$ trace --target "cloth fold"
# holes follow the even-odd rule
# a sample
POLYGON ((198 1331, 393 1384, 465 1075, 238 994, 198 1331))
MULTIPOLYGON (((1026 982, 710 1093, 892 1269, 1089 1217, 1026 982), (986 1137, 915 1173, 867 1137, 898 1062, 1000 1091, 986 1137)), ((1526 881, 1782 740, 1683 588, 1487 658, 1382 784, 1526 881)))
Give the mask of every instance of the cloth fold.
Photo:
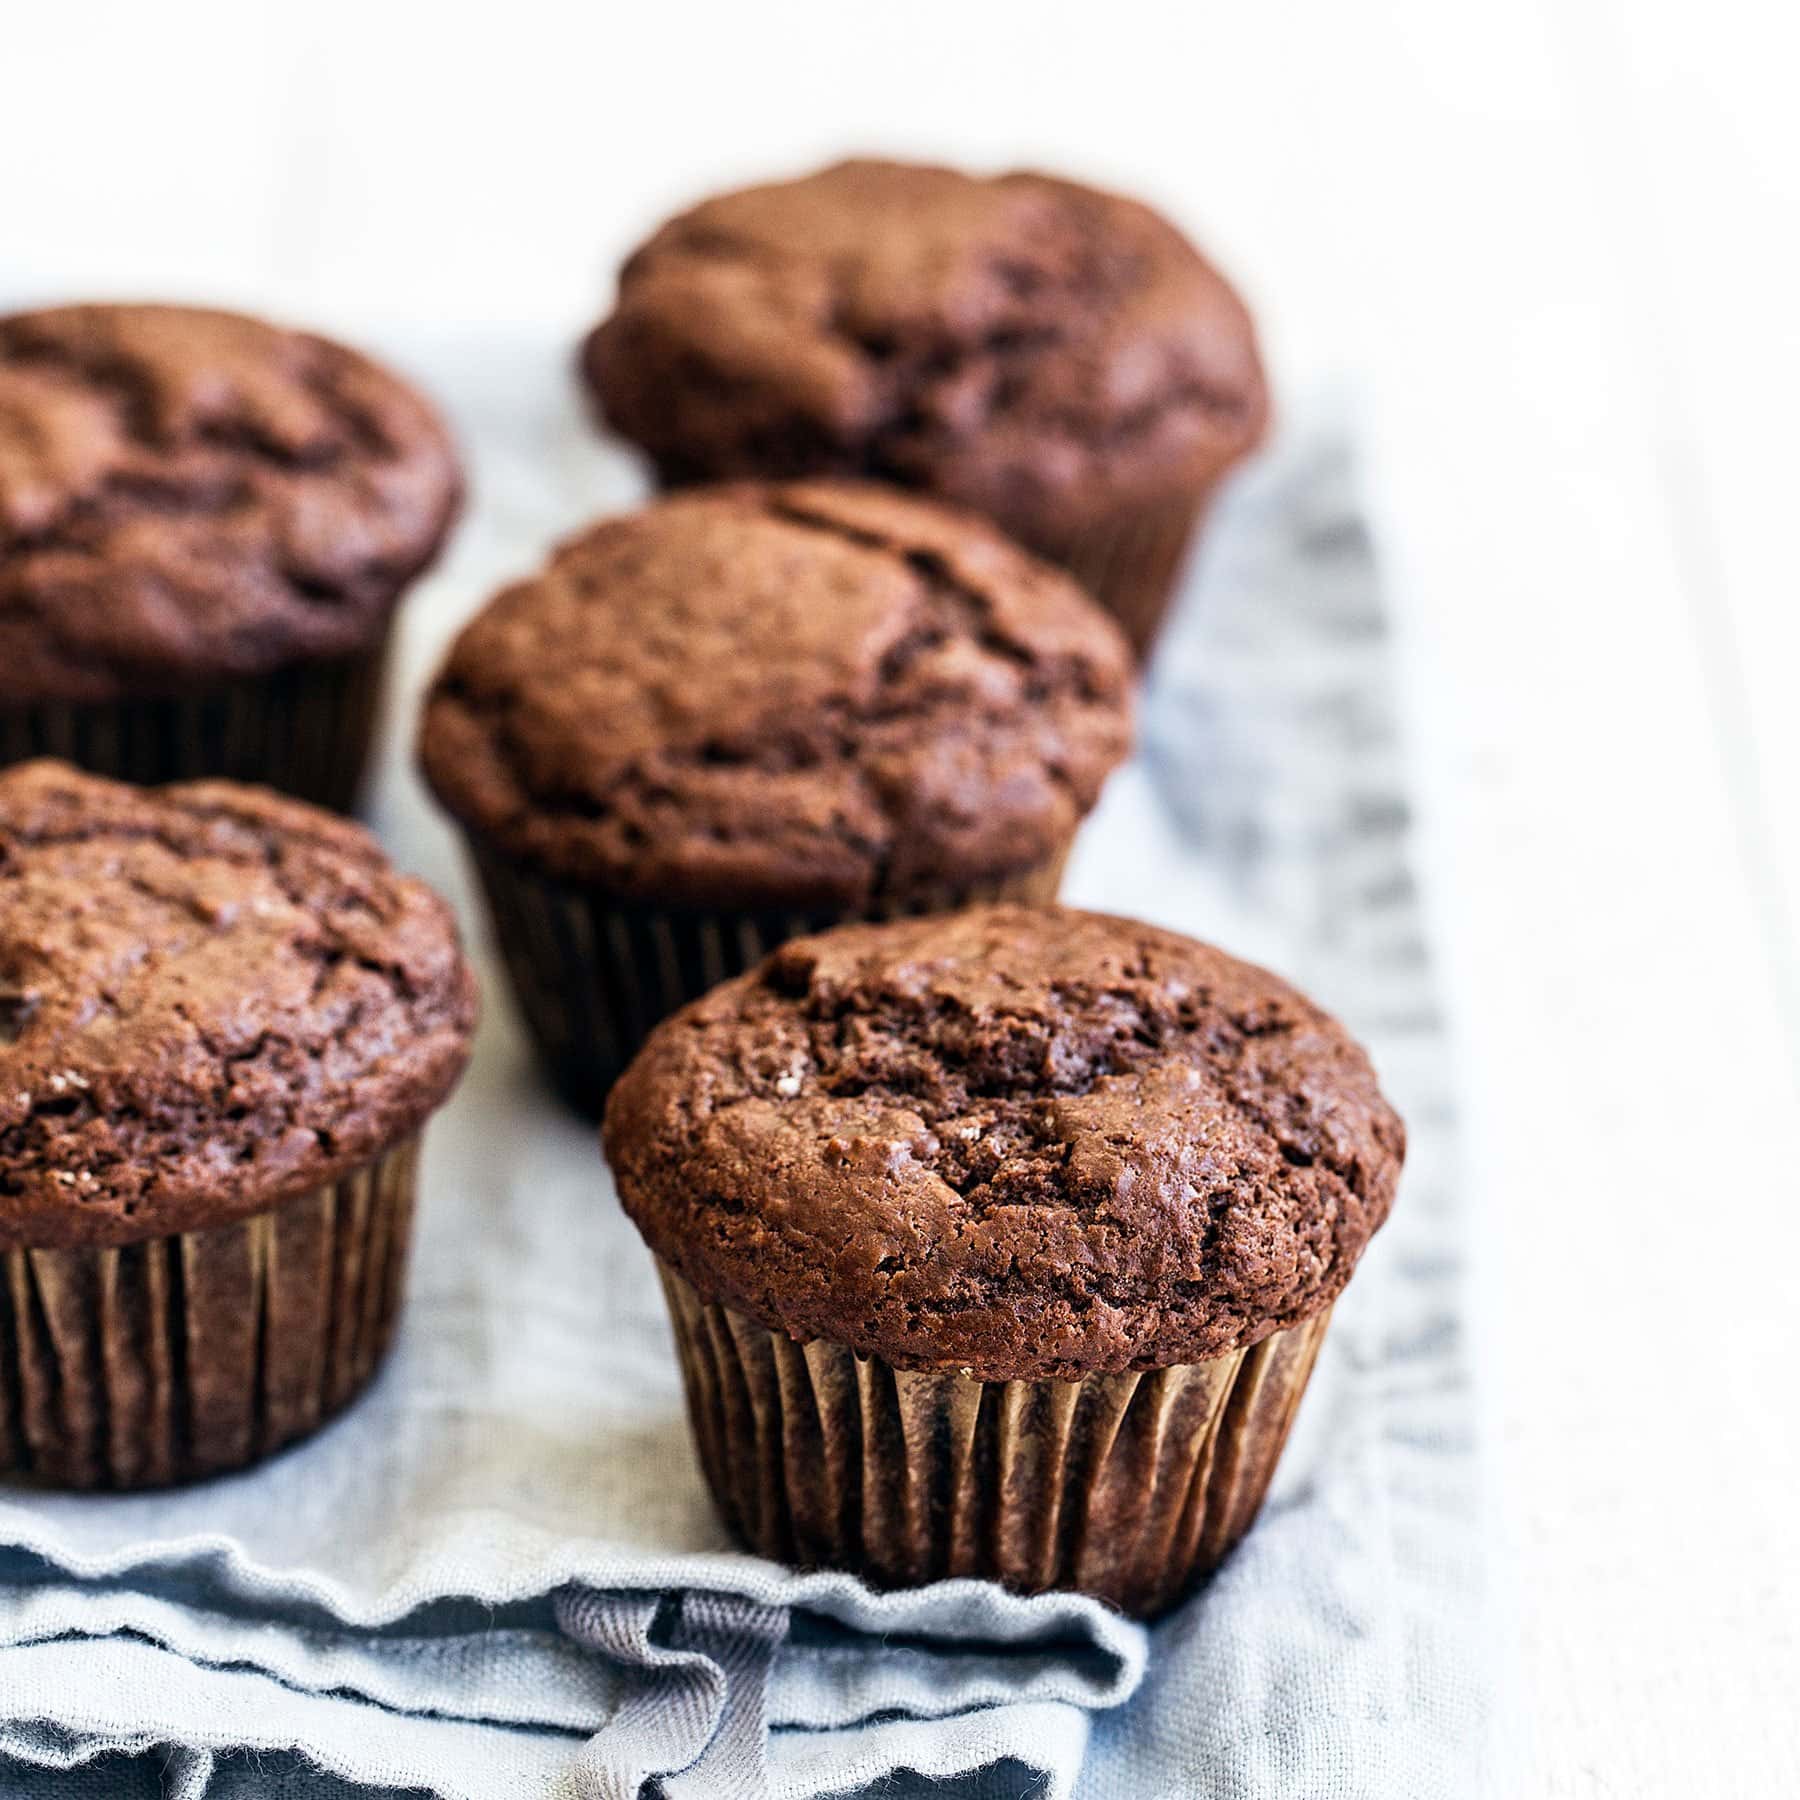
POLYGON ((620 1597, 565 1590, 554 1601, 558 1623, 570 1638, 601 1653, 616 1665, 645 1672, 602 1729, 591 1737, 575 1760, 575 1779, 606 1800, 634 1800, 648 1781, 659 1777, 670 1800, 687 1795, 742 1795, 744 1800, 761 1800, 769 1791, 766 1760, 768 1677, 789 1620, 786 1610, 710 1593, 620 1597))
MULTIPOLYGON (((1227 495, 1150 679, 1142 755, 1117 778, 1078 847, 1068 898, 1183 928, 1282 969, 1366 1038, 1412 1134, 1397 1212, 1342 1301, 1264 1518, 1206 1590, 1150 1632, 1079 1596, 1019 1598, 973 1582, 881 1595, 842 1574, 793 1572, 732 1551, 714 1517, 687 1440, 678 1373, 650 1260, 619 1211, 590 1130, 560 1110, 532 1069, 491 958, 483 960, 488 1009, 470 1078, 428 1138, 410 1306, 391 1364, 351 1413, 268 1465, 188 1490, 113 1497, 56 1495, 0 1483, 0 1794, 232 1796, 522 1796, 902 1794, 1465 1794, 1477 1789, 1486 1701, 1480 1480, 1446 1041, 1411 872, 1406 786, 1391 683, 1392 637, 1343 433, 1326 421, 1278 446, 1227 495)), ((476 463, 472 512, 448 565, 409 605, 375 823, 399 858, 456 896, 473 942, 484 940, 474 892, 408 769, 414 698, 449 633, 487 594, 587 517, 633 498, 630 471, 593 438, 552 347, 504 342, 440 346, 421 372, 448 403, 476 463)))

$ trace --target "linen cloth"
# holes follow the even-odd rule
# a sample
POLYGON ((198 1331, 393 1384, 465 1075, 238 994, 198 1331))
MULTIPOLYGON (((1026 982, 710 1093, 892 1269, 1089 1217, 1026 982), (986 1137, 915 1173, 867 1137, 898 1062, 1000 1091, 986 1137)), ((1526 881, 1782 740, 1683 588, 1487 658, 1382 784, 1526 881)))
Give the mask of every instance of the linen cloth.
POLYGON ((534 567, 550 541, 636 493, 631 467, 593 434, 553 347, 497 341, 392 350, 446 402, 474 468, 470 510, 447 563, 408 604, 373 820, 398 858, 456 896, 484 972, 485 1017, 471 1074, 428 1138, 409 1309, 391 1363, 349 1415, 260 1469, 174 1493, 110 1497, 52 1495, 0 1483, 0 1794, 56 1795, 568 1797, 852 1794, 1354 1796, 1464 1795, 1478 1788, 1490 1679, 1484 1648, 1483 1499, 1447 1046, 1413 878, 1390 627, 1344 433, 1325 422, 1294 434, 1241 478, 1225 500, 1149 679, 1139 756, 1115 780, 1078 846, 1065 897, 1173 925, 1280 968, 1368 1042, 1412 1135, 1400 1203, 1340 1305, 1271 1500, 1251 1535, 1202 1594, 1149 1631, 1079 1597, 1018 1598, 970 1581, 881 1595, 840 1574, 800 1574, 733 1552, 713 1516, 687 1437, 677 1370, 651 1261, 618 1209, 591 1130, 561 1110, 531 1066, 453 841, 409 770, 416 695, 449 634, 501 580, 534 567))

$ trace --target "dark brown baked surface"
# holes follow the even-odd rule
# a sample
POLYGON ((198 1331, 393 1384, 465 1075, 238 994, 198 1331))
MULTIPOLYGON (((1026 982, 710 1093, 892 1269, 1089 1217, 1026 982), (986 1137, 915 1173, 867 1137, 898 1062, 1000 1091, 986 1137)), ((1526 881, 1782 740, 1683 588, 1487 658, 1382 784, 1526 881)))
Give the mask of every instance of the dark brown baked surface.
POLYGON ((1065 1377, 1200 1361, 1253 1343, 1330 1305, 1390 1208, 1404 1150, 1404 1126, 1380 1095, 1369 1061, 1339 1025, 1274 976, 1181 936, 1121 919, 1057 908, 998 907, 798 938, 661 1025, 609 1097, 603 1136, 623 1204, 654 1250, 700 1293, 800 1339, 821 1338, 906 1368, 962 1367, 987 1380, 1065 1377))
POLYGON ((435 555, 455 512, 460 482, 451 444, 436 414, 414 391, 355 352, 326 340, 229 313, 166 306, 88 305, 0 317, 0 705, 50 699, 95 700, 265 672, 289 662, 349 655, 377 639, 402 589, 435 555))
POLYGON ((0 772, 0 1246, 105 1245, 227 1222, 333 1180, 408 1136, 447 1095, 466 1060, 476 995, 448 907, 421 883, 397 874, 363 828, 266 791, 211 781, 143 791, 38 761, 0 772))
POLYGON ((692 490, 603 523, 560 549, 540 576, 504 591, 462 634, 427 698, 420 753, 429 784, 466 826, 538 872, 660 904, 860 907, 1026 871, 1057 857, 1130 742, 1131 656, 1117 628, 1066 577, 1024 554, 983 521, 874 486, 824 482, 692 490))
POLYGON ((586 341, 582 365, 608 423, 648 452, 666 483, 736 476, 862 475, 927 489, 993 516, 1025 542, 1054 541, 1125 506, 1196 492, 1257 442, 1268 405, 1252 324, 1237 294, 1170 223, 1137 202, 1035 173, 979 178, 948 169, 863 160, 710 199, 667 223, 625 263, 614 311, 586 341))

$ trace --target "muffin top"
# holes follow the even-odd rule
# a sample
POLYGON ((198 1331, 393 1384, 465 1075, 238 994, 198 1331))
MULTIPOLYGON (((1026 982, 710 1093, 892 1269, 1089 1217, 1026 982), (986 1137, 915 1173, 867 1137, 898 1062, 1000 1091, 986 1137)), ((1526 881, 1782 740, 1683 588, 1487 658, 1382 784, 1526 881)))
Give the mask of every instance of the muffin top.
POLYGON ((445 428, 421 397, 359 354, 323 339, 222 312, 153 305, 87 305, 0 317, 0 703, 102 699, 263 672, 292 661, 347 655, 377 638, 402 587, 434 556, 454 514, 460 480, 445 428))
POLYGON ((1245 1347, 1333 1302, 1390 1206, 1404 1151, 1404 1126, 1381 1096, 1367 1058, 1340 1026, 1275 976, 1179 935, 1117 918, 1056 908, 993 907, 798 938, 663 1023, 611 1093, 603 1134, 622 1202, 654 1250, 699 1292, 804 1341, 818 1337, 906 1368, 964 1368, 987 1380, 1068 1377, 1197 1361, 1245 1347))
POLYGON ((264 791, 213 781, 145 791, 37 761, 0 772, 0 1246, 106 1245, 227 1222, 333 1179, 403 1139, 444 1099, 464 1064, 475 1013, 475 992, 449 909, 425 886, 392 870, 373 838, 357 825, 264 791))
POLYGON ((1004 878, 1055 858, 1129 744, 1131 661, 1120 632, 1068 579, 1018 550, 982 521, 876 487, 820 482, 695 489, 599 525, 560 549, 540 576, 504 591, 462 634, 428 696, 420 746, 424 771, 443 803, 481 837, 542 873, 665 905, 852 907, 925 895, 936 885, 1004 878))
POLYGON ((1035 173, 979 178, 944 168, 850 160, 801 179, 712 198, 666 224, 625 263, 614 313, 587 340, 584 369, 608 422, 651 454, 666 482, 744 475, 855 474, 927 489, 989 514, 1026 542, 1051 543, 1124 505, 1190 493, 1256 443, 1268 406, 1252 325, 1240 298, 1172 225, 1140 203, 1035 173))

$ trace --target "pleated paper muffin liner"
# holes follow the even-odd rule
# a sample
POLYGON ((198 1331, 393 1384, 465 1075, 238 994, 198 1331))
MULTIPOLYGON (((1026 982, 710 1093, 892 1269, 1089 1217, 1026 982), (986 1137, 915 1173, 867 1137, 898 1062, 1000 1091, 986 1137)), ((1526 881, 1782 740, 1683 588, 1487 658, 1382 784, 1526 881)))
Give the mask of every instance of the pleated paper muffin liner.
POLYGON ((0 1297, 0 1469, 63 1488, 120 1489, 167 1485, 247 1465, 315 1429, 347 1404, 370 1379, 388 1346, 402 1297, 414 1197, 418 1136, 337 1181, 231 1224, 106 1248, 6 1250, 0 1297))
POLYGON ((785 1564, 848 1569, 886 1588, 961 1576, 992 1579, 1022 1593, 1069 1588, 1096 1595, 1137 1616, 1154 1616, 1174 1604, 1238 1542, 1261 1506, 1326 1329, 1328 1311, 1230 1356, 1143 1373, 1097 1374, 1078 1380, 984 1382, 958 1370, 910 1372, 818 1340, 803 1344, 701 1297, 666 1265, 661 1271, 672 1317, 698 1456, 724 1521, 745 1548, 785 1564))
POLYGON ((0 706, 0 765, 51 755, 95 773, 143 785, 220 777, 267 786, 340 812, 354 809, 368 756, 382 687, 387 644, 381 645, 348 659, 295 665, 264 675, 175 695, 96 702, 45 702, 19 707, 0 706))
POLYGON ((1032 547, 1066 568, 1096 601, 1120 623, 1140 661, 1147 659, 1175 593, 1210 498, 1210 490, 1143 507, 1060 538, 1039 537, 1032 547))
POLYGON ((471 853, 493 917, 495 935, 513 992, 545 1066, 569 1105, 597 1117, 607 1092, 658 1022, 725 979, 743 973, 788 939, 860 920, 952 911, 992 901, 1047 903, 1055 898, 1070 845, 1065 844, 1048 864, 1024 874, 991 882, 941 886, 909 896, 905 903, 872 910, 710 910, 667 908, 633 902, 541 877, 473 838, 471 853))

